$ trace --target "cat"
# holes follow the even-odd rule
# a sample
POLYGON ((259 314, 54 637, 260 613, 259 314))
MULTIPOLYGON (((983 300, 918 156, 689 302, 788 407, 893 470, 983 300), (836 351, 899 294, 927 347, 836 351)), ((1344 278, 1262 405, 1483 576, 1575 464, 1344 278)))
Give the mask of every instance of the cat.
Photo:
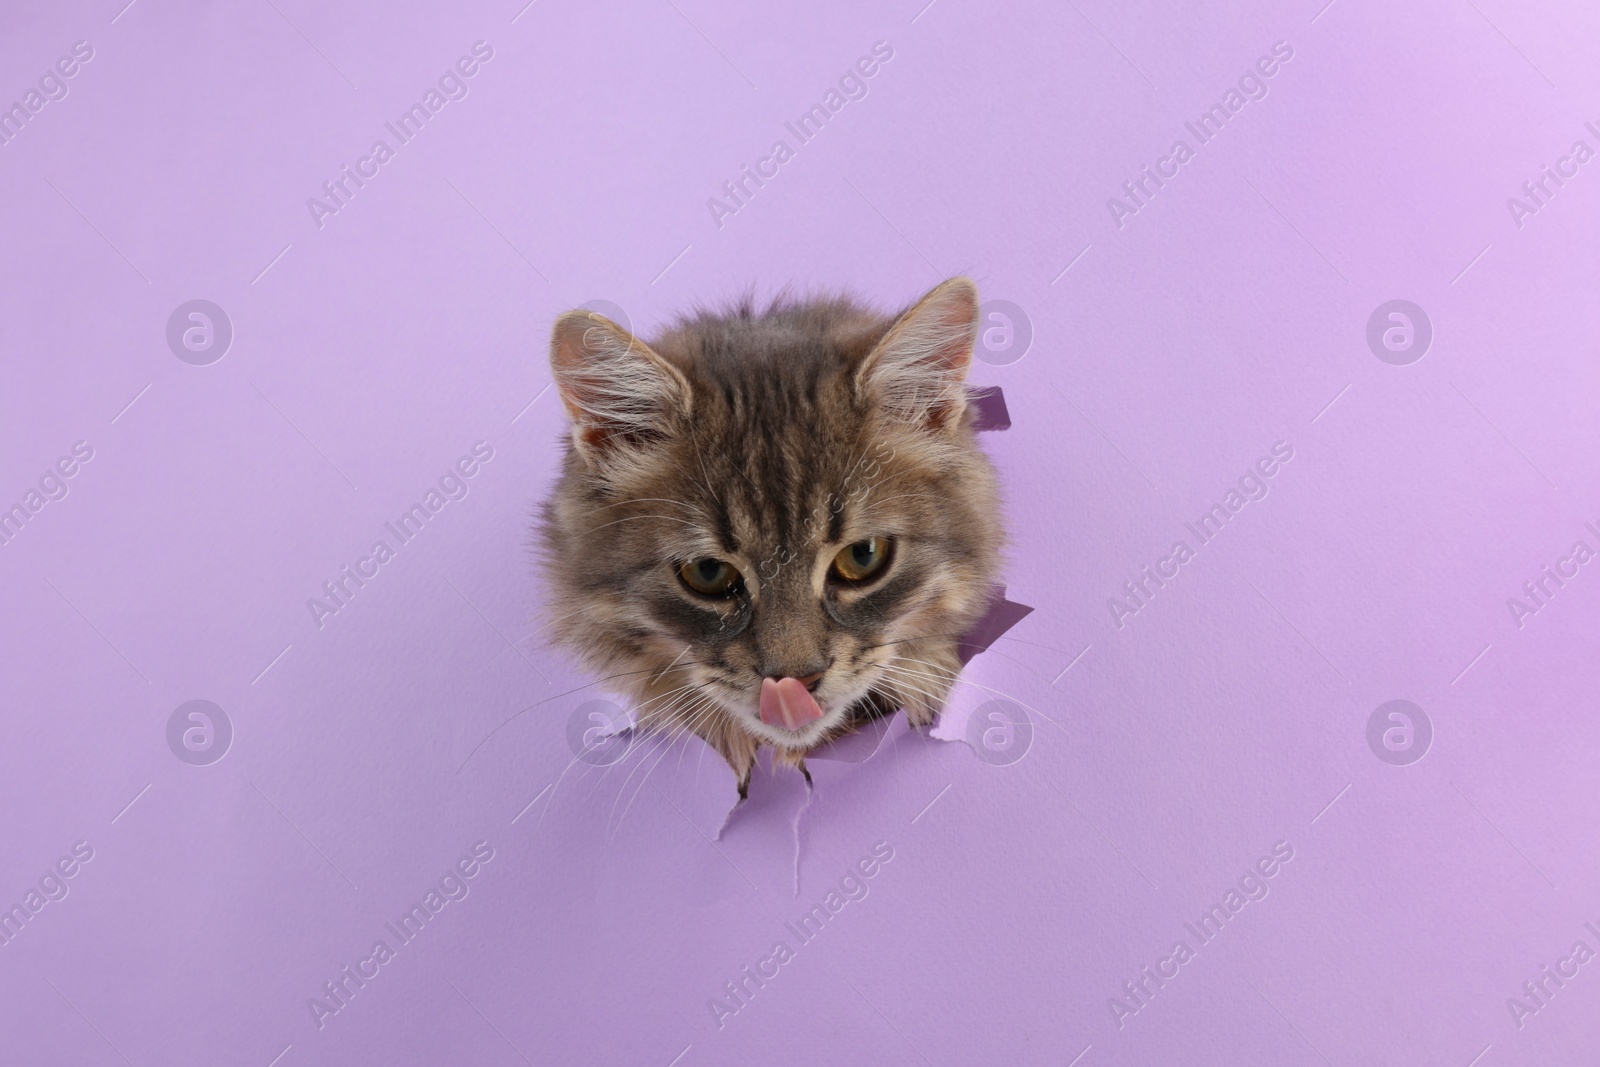
POLYGON ((553 380, 571 423, 560 478, 543 507, 539 535, 553 640, 633 700, 640 729, 697 734, 728 761, 743 799, 760 745, 772 745, 776 761, 805 771, 805 754, 867 719, 903 709, 913 727, 935 722, 960 669, 958 639, 985 613, 1004 537, 995 469, 975 439, 965 384, 979 324, 978 290, 968 278, 952 278, 897 315, 881 315, 850 298, 778 299, 759 311, 750 298, 722 312, 697 309, 647 344, 598 313, 569 310, 553 324, 550 357, 553 380))

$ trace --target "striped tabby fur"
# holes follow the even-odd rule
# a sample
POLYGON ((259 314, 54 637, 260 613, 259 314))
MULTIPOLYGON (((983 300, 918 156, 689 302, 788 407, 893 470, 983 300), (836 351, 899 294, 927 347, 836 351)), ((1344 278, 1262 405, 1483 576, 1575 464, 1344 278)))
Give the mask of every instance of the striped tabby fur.
POLYGON ((956 277, 898 315, 884 316, 845 298, 777 302, 759 311, 748 301, 723 313, 697 311, 646 344, 596 313, 569 311, 555 323, 550 353, 555 380, 572 425, 561 479, 544 507, 540 535, 553 638, 634 701, 641 728, 697 734, 728 760, 744 794, 758 746, 772 744, 779 758, 802 768, 805 753, 866 717, 903 708, 914 726, 934 721, 960 668, 956 643, 985 609, 1002 542, 995 473, 975 438, 963 388, 978 325, 977 293, 971 281, 956 277), (823 672, 812 693, 824 716, 797 731, 767 724, 757 715, 762 677, 807 676, 823 672), (830 578, 829 564, 843 547, 870 537, 890 538, 889 562, 879 575, 858 585, 830 578), (737 594, 709 599, 686 586, 679 566, 708 557, 736 566, 741 579, 737 594))

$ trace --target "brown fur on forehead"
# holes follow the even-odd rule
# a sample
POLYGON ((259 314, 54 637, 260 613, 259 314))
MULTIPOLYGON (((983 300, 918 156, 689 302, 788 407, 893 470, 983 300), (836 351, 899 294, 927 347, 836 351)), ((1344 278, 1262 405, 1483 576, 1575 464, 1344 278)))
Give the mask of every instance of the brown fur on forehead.
POLYGON ((805 303, 780 298, 762 312, 748 299, 723 313, 703 310, 681 319, 650 347, 680 370, 691 386, 687 407, 676 413, 674 432, 650 449, 624 456, 597 479, 569 452, 567 477, 553 507, 565 502, 563 526, 583 543, 591 590, 598 582, 622 593, 640 571, 672 559, 737 554, 748 565, 768 563, 782 550, 796 552, 841 539, 913 532, 975 562, 992 564, 998 537, 992 469, 971 438, 969 409, 959 434, 931 434, 886 417, 854 385, 855 371, 895 321, 840 297, 805 303))
POLYGON ((704 311, 682 320, 651 347, 680 370, 690 384, 691 402, 663 459, 678 471, 674 480, 683 498, 707 505, 727 550, 761 553, 809 539, 819 521, 825 534, 830 500, 845 491, 870 460, 877 434, 871 404, 854 389, 854 372, 893 321, 840 298, 806 304, 778 302, 759 314, 748 300, 723 316, 704 311))
POLYGON ((843 295, 803 301, 782 294, 759 311, 750 295, 722 311, 703 308, 681 317, 652 346, 658 353, 686 361, 715 377, 725 374, 738 376, 754 368, 810 363, 822 356, 836 356, 849 366, 860 362, 887 331, 894 318, 871 310, 843 295))

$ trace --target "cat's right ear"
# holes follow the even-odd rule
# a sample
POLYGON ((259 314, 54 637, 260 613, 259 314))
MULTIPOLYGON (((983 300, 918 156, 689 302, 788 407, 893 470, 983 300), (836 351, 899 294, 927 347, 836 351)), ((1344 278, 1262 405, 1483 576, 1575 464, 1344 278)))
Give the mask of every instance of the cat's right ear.
POLYGON ((857 389, 875 398, 885 411, 905 422, 934 429, 947 424, 959 425, 966 404, 964 382, 971 362, 980 314, 977 288, 969 278, 957 277, 937 285, 912 307, 903 312, 863 362, 856 375, 857 389))
POLYGON ((688 406, 689 386, 681 374, 644 343, 601 314, 576 309, 559 316, 552 331, 550 359, 555 384, 571 420, 573 445, 588 459, 600 461, 617 448, 640 444, 665 433, 672 413, 688 406))

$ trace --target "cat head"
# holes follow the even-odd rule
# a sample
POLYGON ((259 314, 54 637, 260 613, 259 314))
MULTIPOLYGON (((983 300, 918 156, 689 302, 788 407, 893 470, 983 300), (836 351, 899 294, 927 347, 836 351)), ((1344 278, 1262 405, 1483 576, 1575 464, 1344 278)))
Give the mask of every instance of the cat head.
POLYGON ((694 314, 648 344, 598 314, 574 310, 557 319, 550 364, 572 427, 561 479, 545 508, 542 538, 554 637, 635 698, 641 725, 694 731, 722 752, 744 780, 758 744, 769 743, 790 760, 847 728, 864 707, 907 708, 917 722, 931 721, 960 667, 955 643, 985 608, 1001 542, 994 472, 974 439, 964 385, 978 325, 977 291, 968 279, 947 280, 898 316, 882 316, 843 298, 694 314))

